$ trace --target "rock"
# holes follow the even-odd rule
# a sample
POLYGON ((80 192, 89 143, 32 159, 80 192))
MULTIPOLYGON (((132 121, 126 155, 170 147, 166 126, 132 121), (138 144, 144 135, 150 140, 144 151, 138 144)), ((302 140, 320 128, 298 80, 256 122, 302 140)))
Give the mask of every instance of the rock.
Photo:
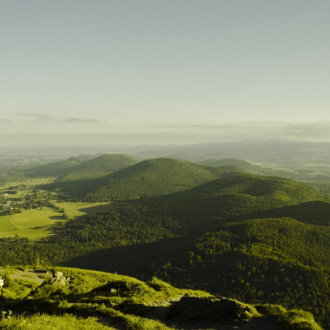
POLYGON ((69 277, 65 278, 62 272, 55 272, 55 274, 51 280, 51 283, 55 285, 60 285, 58 286, 67 285, 69 283, 71 278, 69 277))
POLYGON ((257 314, 256 310, 251 306, 230 299, 213 297, 195 297, 183 296, 180 301, 172 305, 169 312, 169 318, 182 321, 197 321, 195 320, 206 321, 219 322, 227 320, 248 320, 252 316, 257 314))

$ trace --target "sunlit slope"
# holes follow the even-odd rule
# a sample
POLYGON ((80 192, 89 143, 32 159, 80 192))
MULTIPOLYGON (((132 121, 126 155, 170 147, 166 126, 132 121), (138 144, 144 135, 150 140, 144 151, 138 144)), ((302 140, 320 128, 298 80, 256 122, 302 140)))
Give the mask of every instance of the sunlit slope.
POLYGON ((179 191, 186 190, 212 180, 219 177, 233 174, 241 171, 233 166, 228 166, 216 168, 210 168, 183 161, 166 158, 159 158, 157 159, 147 160, 121 170, 103 179, 102 183, 95 187, 91 187, 91 191, 87 193, 86 198, 93 201, 138 199, 144 197, 163 195, 179 191))

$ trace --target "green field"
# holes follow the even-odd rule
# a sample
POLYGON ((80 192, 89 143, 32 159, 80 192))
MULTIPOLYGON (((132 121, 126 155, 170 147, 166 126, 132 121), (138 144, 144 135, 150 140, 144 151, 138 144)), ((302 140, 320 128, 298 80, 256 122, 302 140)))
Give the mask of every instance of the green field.
POLYGON ((21 237, 27 237, 31 239, 39 239, 46 236, 51 235, 50 226, 60 221, 64 221, 61 213, 53 209, 45 207, 46 208, 38 209, 25 210, 21 213, 17 213, 13 215, 1 216, 0 219, 0 237, 13 237, 18 234, 21 237))
POLYGON ((20 187, 24 186, 28 188, 34 187, 40 185, 51 183, 54 179, 55 178, 49 177, 45 178, 22 178, 18 180, 13 180, 9 181, 4 184, 0 186, 1 190, 10 188, 11 187, 20 187))
MULTIPOLYGON (((56 223, 66 221, 63 217, 63 213, 54 208, 44 207, 41 209, 37 209, 23 210, 22 213, 17 213, 13 215, 1 216, 0 219, 0 238, 7 237, 13 237, 17 235, 35 240, 51 235, 50 227, 56 223)), ((84 203, 80 202, 76 203, 72 202, 63 202, 54 204, 59 210, 64 209, 67 219, 72 219, 85 214, 95 214, 104 211, 108 208, 109 203, 84 203)))

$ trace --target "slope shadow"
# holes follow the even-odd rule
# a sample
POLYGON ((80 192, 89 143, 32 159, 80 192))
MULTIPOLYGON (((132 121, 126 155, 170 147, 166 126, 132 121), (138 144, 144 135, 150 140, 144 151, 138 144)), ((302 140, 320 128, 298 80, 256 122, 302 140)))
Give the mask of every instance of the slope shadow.
POLYGON ((174 257, 186 251, 193 249, 193 240, 190 236, 185 238, 179 238, 165 239, 155 242, 136 245, 117 247, 99 250, 89 253, 91 254, 76 257, 64 263, 62 265, 72 267, 103 271, 138 277, 143 279, 147 279, 154 275, 156 269, 168 261, 173 260, 174 257))
POLYGON ((238 217, 240 218, 236 220, 250 219, 267 218, 273 218, 290 217, 307 224, 322 225, 330 225, 330 203, 321 201, 313 201, 295 205, 289 206, 267 210, 249 214, 243 217, 238 217))

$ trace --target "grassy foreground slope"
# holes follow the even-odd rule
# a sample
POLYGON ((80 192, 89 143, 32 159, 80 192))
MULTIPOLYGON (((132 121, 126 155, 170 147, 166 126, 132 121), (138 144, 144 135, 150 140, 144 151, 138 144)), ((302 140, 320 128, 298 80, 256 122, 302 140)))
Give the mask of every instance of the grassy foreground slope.
POLYGON ((3 316, 0 322, 1 329, 70 329, 74 327, 81 329, 177 329, 193 328, 206 329, 212 328, 265 329, 321 329, 315 321, 312 314, 301 310, 288 310, 279 305, 259 304, 246 304, 236 300, 222 297, 215 297, 206 292, 176 288, 154 277, 150 281, 144 282, 131 277, 114 274, 69 268, 52 269, 51 273, 41 275, 45 281, 41 284, 31 281, 13 278, 14 269, 7 268, 1 306, 3 316))

